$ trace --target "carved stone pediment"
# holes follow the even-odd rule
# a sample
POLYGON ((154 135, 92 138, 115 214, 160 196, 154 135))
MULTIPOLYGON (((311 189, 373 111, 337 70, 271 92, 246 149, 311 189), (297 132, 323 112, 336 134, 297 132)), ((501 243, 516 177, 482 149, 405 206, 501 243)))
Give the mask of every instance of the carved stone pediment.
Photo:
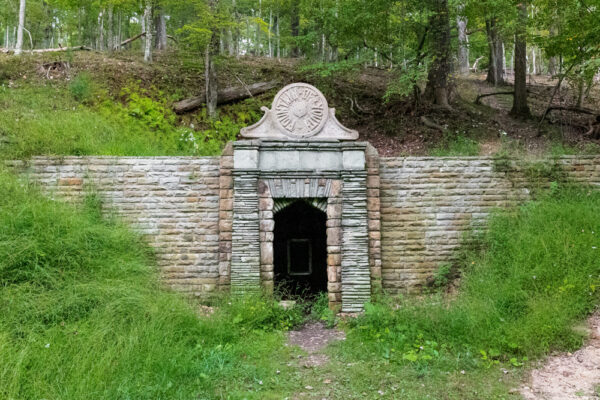
POLYGON ((266 113, 258 123, 241 130, 241 136, 247 138, 301 140, 305 139, 316 140, 342 140, 346 141, 358 139, 358 132, 345 127, 335 118, 335 108, 329 108, 324 95, 315 87, 305 83, 294 83, 283 88, 274 99, 271 109, 264 107, 260 108, 266 113))

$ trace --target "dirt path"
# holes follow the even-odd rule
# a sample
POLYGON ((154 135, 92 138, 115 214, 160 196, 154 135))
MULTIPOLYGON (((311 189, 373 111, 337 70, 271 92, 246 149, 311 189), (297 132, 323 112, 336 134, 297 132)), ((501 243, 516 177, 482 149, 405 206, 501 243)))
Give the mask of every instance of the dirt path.
MULTIPOLYGON (((305 325, 299 330, 289 332, 289 344, 299 347, 307 353, 307 357, 302 357, 298 359, 298 366, 301 371, 301 376, 304 376, 306 384, 303 391, 298 393, 290 398, 294 400, 309 399, 318 399, 329 398, 329 392, 323 393, 312 385, 316 383, 314 374, 321 367, 330 362, 329 356, 321 352, 331 343, 341 340, 345 340, 345 332, 335 329, 327 329, 324 323, 318 322, 312 322, 305 325)), ((330 384, 332 380, 322 376, 318 378, 326 385, 330 384)))
POLYGON ((336 329, 327 329, 324 323, 318 322, 312 322, 306 324, 299 330, 289 332, 289 344, 298 346, 303 350, 308 353, 307 357, 301 363, 302 366, 307 368, 321 366, 329 361, 328 356, 320 352, 331 343, 336 341, 345 339, 345 333, 336 329))
POLYGON ((520 388, 520 392, 526 400, 582 400, 600 399, 595 389, 600 385, 600 312, 598 312, 589 319, 590 339, 584 347, 574 353, 559 354, 550 358, 538 369, 532 371, 529 383, 520 388))

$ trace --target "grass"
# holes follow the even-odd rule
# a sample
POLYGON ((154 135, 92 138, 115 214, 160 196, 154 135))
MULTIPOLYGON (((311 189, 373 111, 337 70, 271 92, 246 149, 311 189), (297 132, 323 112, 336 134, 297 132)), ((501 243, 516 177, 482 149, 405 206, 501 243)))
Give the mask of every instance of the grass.
POLYGON ((109 110, 103 112, 79 103, 64 84, 48 85, 43 86, 33 86, 25 85, 15 88, 0 87, 0 104, 3 110, 0 114, 0 137, 4 137, 4 146, 0 141, 0 149, 3 157, 19 159, 41 154, 46 155, 128 155, 132 156, 161 155, 191 155, 190 149, 179 148, 176 136, 165 137, 157 134, 146 125, 134 118, 109 110))
POLYGON ((431 156, 440 157, 473 156, 477 156, 479 153, 479 143, 472 139, 459 134, 455 134, 453 135, 448 135, 437 145, 431 149, 430 154, 431 156))
POLYGON ((600 292, 600 193, 589 189, 562 187, 514 211, 499 213, 491 219, 488 233, 478 239, 479 246, 474 250, 465 251, 461 259, 463 275, 459 295, 450 301, 440 294, 427 295, 420 299, 389 296, 367 306, 365 314, 349 324, 348 339, 332 351, 339 366, 345 366, 346 379, 352 388, 348 393, 369 389, 366 397, 377 398, 377 390, 390 391, 409 399, 433 398, 470 399, 487 398, 510 398, 508 389, 518 383, 523 367, 528 367, 530 361, 544 356, 554 349, 572 350, 581 346, 583 339, 581 331, 572 328, 596 308, 600 292), (366 371, 378 371, 367 376, 366 371))
POLYGON ((41 196, 34 187, 0 171, 0 347, 0 399, 142 399, 281 398, 293 383, 288 379, 290 350, 283 346, 285 330, 297 323, 301 317, 297 310, 285 311, 271 299, 258 298, 221 301, 218 311, 211 317, 199 317, 196 307, 178 295, 161 289, 151 251, 139 238, 118 222, 100 215, 98 201, 91 195, 79 210, 41 196))
MULTIPOLYGON (((0 326, 0 398, 97 399, 128 398, 142 399, 281 398, 308 391, 307 398, 505 399, 517 397, 510 390, 519 384, 530 363, 556 349, 572 350, 582 345, 582 331, 573 328, 597 306, 600 290, 600 193, 589 189, 554 186, 551 192, 517 209, 501 212, 491 219, 488 232, 463 249, 459 262, 463 273, 460 293, 450 300, 438 292, 415 298, 383 296, 367 306, 364 315, 344 323, 348 339, 330 349, 331 362, 312 369, 299 368, 296 349, 284 346, 284 332, 304 320, 301 309, 282 310, 272 298, 216 299, 217 311, 211 317, 201 317, 192 303, 161 288, 151 250, 136 236, 112 217, 102 217, 98 201, 91 193, 79 209, 43 197, 33 186, 5 172, 0 175, 0 326)), ((324 296, 312 308, 311 318, 333 322, 324 296)))

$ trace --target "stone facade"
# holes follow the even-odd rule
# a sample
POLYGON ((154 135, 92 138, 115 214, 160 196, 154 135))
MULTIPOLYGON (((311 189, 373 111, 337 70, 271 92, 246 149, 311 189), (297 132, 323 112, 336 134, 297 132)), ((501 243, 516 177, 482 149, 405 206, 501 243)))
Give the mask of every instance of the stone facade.
POLYGON ((220 186, 219 157, 190 158, 182 157, 63 157, 59 158, 35 158, 26 162, 12 163, 32 180, 39 183, 50 196, 71 201, 79 201, 87 191, 97 192, 105 201, 106 206, 115 212, 143 235, 155 250, 164 283, 173 289, 198 296, 202 296, 215 290, 221 283, 219 269, 219 218, 220 186))
MULTIPOLYGON (((483 226, 492 209, 516 205, 529 198, 529 177, 523 166, 509 160, 499 167, 493 158, 379 158, 371 146, 324 142, 319 146, 362 146, 365 156, 365 169, 345 174, 343 168, 336 171, 288 172, 287 177, 280 171, 236 175, 234 167, 234 146, 229 144, 221 157, 192 158, 188 157, 72 157, 52 158, 38 157, 26 162, 13 162, 13 166, 41 186, 51 196, 72 201, 78 201, 87 190, 94 190, 105 200, 107 205, 143 234, 156 251, 164 282, 173 289, 198 296, 204 296, 217 289, 229 290, 234 279, 243 284, 247 279, 256 287, 273 288, 273 214, 287 206, 286 200, 302 199, 327 213, 327 283, 332 306, 345 302, 356 310, 355 291, 348 291, 349 298, 343 299, 344 277, 349 288, 377 290, 380 286, 390 293, 418 291, 441 263, 450 261, 465 232, 483 226), (242 193, 250 203, 239 206, 255 219, 250 228, 241 221, 234 223, 235 196, 234 182, 241 179, 242 193), (232 243, 237 231, 240 245, 253 249, 255 258, 236 258, 232 243), (352 251, 357 246, 367 246, 368 260, 352 251), (230 269, 236 261, 242 268, 236 278, 230 269), (362 225, 364 230, 344 234, 344 229, 362 225), (344 206, 344 196, 353 200, 344 206), (366 202, 364 209, 354 204, 366 202), (344 251, 355 256, 345 258, 344 251)), ((600 187, 600 156, 566 156, 547 163, 556 166, 569 180, 600 187)), ((339 162, 343 165, 343 152, 339 162)))
POLYGON ((218 289, 239 293, 263 290, 270 292, 278 283, 294 290, 306 287, 314 294, 327 290, 331 307, 346 312, 359 312, 374 292, 382 290, 392 293, 417 291, 441 264, 451 261, 466 232, 482 228, 492 210, 515 205, 529 198, 532 181, 537 185, 547 185, 553 179, 567 179, 600 187, 600 156, 565 157, 538 165, 491 158, 381 158, 369 143, 357 142, 358 132, 342 127, 321 92, 310 85, 299 83, 282 88, 260 122, 240 131, 245 139, 228 144, 220 157, 80 157, 40 158, 11 164, 42 186, 50 195, 73 201, 80 199, 87 189, 99 192, 108 207, 119 214, 142 234, 155 249, 165 284, 176 290, 202 297, 218 289))
MULTIPOLYGON (((380 177, 382 272, 383 289, 392 293, 417 291, 440 265, 451 260, 465 233, 482 227, 489 215, 494 209, 513 206, 529 198, 531 183, 530 169, 537 163, 520 163, 513 160, 495 160, 491 158, 420 158, 411 157, 407 158, 382 158, 380 164, 380 177)), ((565 157, 540 163, 547 169, 555 168, 571 181, 600 187, 600 156, 565 157)), ((541 184, 550 184, 551 178, 540 177, 541 184)))

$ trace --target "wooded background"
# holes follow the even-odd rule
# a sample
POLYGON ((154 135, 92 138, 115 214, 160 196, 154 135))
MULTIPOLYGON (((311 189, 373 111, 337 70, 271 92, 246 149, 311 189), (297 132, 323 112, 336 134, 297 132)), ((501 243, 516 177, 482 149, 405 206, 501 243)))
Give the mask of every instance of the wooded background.
POLYGON ((547 74, 558 78, 557 89, 565 79, 578 89, 578 109, 593 85, 600 69, 600 0, 399 0, 98 0, 0 0, 0 51, 15 53, 94 49, 98 51, 117 52, 126 49, 143 53, 145 61, 152 62, 152 52, 176 49, 204 59, 206 82, 205 98, 209 115, 215 113, 218 97, 218 57, 261 56, 275 58, 304 58, 323 66, 326 73, 334 74, 338 71, 358 65, 368 65, 396 72, 396 77, 389 86, 387 95, 413 97, 415 102, 427 101, 443 108, 449 108, 450 77, 454 74, 464 74, 470 71, 487 70, 487 80, 495 86, 514 81, 512 115, 528 117, 530 113, 527 102, 526 75, 547 74))

